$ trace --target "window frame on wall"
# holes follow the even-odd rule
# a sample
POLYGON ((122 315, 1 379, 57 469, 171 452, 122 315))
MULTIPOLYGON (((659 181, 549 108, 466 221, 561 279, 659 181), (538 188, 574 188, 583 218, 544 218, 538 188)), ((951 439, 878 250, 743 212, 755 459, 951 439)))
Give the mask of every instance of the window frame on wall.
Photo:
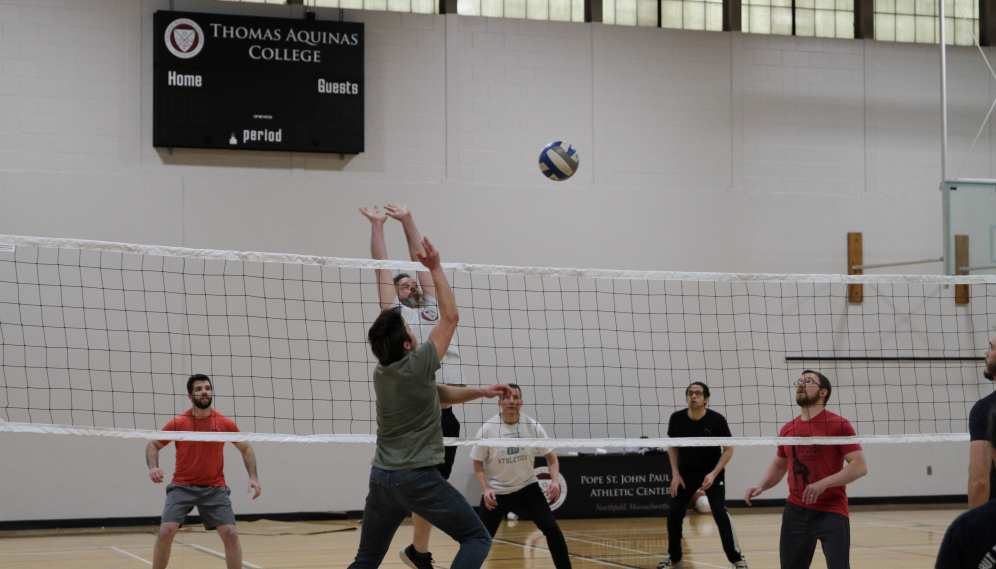
MULTIPOLYGON (((453 13, 471 16, 521 18, 545 21, 586 22, 707 31, 740 31, 747 33, 907 42, 937 44, 939 35, 936 1, 928 0, 218 0, 223 1, 269 4, 295 4, 317 8, 378 10, 405 13, 440 14, 453 13), (896 16, 919 18, 919 26, 914 22, 914 33, 896 34, 896 16), (772 7, 778 12, 778 20, 772 27, 772 7), (896 9, 896 4, 913 4, 913 14, 908 7, 896 9), (931 14, 921 13, 928 2, 932 6, 931 14), (551 1, 564 5, 550 9, 551 1), (494 4, 490 10, 484 8, 486 3, 494 4), (799 17, 802 11, 811 12, 803 17, 799 17)), ((946 0, 946 33, 949 45, 974 45, 973 34, 982 47, 996 43, 996 8, 981 0, 972 0, 971 24, 965 24, 961 10, 954 10, 955 0, 946 0)), ((959 8, 966 1, 958 0, 959 8)))

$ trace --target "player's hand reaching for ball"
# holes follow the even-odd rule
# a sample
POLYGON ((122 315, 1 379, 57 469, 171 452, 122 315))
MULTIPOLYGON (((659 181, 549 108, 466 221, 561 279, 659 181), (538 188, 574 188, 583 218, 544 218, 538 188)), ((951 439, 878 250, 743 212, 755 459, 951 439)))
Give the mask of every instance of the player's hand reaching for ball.
POLYGON ((422 245, 424 252, 416 252, 416 256, 419 262, 431 271, 438 269, 440 266, 440 257, 438 251, 433 247, 428 238, 423 238, 422 245))
POLYGON ((360 208, 360 212, 372 222, 370 223, 382 223, 387 220, 387 215, 381 214, 377 206, 375 206, 371 209, 366 207, 360 208))
POLYGON ((411 216, 411 214, 406 205, 386 204, 385 209, 388 216, 401 221, 411 216))
POLYGON ((752 505, 751 504, 751 499, 761 495, 764 490, 762 486, 753 486, 755 487, 748 488, 745 495, 745 500, 748 506, 752 505))
POLYGON ((497 384, 486 388, 484 388, 484 397, 491 398, 498 396, 501 397, 510 396, 514 395, 514 391, 510 386, 503 384, 497 384))
POLYGON ((162 483, 164 479, 164 472, 160 467, 150 468, 149 473, 150 479, 155 483, 162 483))
POLYGON ((260 496, 261 492, 261 484, 256 480, 250 479, 248 486, 248 492, 250 493, 256 491, 252 499, 254 500, 260 496))
POLYGON ((492 510, 497 506, 497 502, 496 497, 494 491, 489 489, 483 493, 484 502, 487 509, 492 510))

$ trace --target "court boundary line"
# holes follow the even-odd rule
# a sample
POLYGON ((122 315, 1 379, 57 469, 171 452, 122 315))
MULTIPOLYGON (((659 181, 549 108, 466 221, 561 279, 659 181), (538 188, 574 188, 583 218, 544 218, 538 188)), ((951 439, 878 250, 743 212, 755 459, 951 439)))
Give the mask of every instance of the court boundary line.
MULTIPOLYGON (((628 569, 644 569, 636 566, 606 560, 594 557, 582 555, 574 553, 568 553, 569 557, 585 560, 606 565, 628 569)), ((537 546, 515 542, 500 538, 493 538, 493 541, 505 544, 518 546, 524 548, 548 552, 549 553, 548 549, 537 546)), ((718 566, 698 561, 687 560, 683 559, 683 563, 688 563, 702 565, 719 569, 728 569, 724 566, 718 566)), ((637 552, 643 555, 653 556, 657 554, 646 552, 641 552, 637 550, 627 550, 637 552)), ((576 540, 580 542, 585 540, 576 540)), ((605 545, 603 544, 594 544, 597 545, 605 545)), ((625 548, 617 548, 622 549, 626 550, 625 548)))
POLYGON ((110 549, 128 556, 143 562, 151 566, 153 563, 143 558, 114 546, 111 546, 110 549))

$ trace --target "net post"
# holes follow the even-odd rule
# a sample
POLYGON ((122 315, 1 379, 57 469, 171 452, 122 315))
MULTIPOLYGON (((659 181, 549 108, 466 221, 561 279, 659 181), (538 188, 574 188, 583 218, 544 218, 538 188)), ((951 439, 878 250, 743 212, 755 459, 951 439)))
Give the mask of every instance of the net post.
MULTIPOLYGON (((970 263, 969 250, 969 235, 957 235, 954 237, 955 253, 955 274, 960 275, 967 275, 970 273, 966 270, 970 263)), ((955 284, 955 300, 956 304, 968 304, 970 301, 970 292, 969 285, 965 284, 955 284)))
MULTIPOLYGON (((850 232, 847 234, 848 256, 848 275, 862 275, 864 270, 853 268, 863 264, 863 250, 862 233, 858 232, 850 232)), ((848 284, 848 302, 853 303, 859 303, 863 302, 863 285, 859 283, 848 284)))
POLYGON ((948 144, 947 109, 946 57, 946 33, 945 10, 945 0, 938 0, 939 6, 939 29, 940 51, 940 72, 941 94, 941 107, 942 139, 941 166, 942 182, 948 181, 947 172, 947 148, 948 144))

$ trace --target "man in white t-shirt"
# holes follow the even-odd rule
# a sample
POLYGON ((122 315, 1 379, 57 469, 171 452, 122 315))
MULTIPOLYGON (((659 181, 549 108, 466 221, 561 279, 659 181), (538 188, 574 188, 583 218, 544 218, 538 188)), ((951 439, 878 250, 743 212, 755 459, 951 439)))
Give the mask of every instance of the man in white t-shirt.
MULTIPOLYGON (((379 302, 382 310, 394 306, 400 306, 402 316, 420 345, 424 343, 440 319, 438 303, 435 297, 435 284, 429 271, 416 272, 417 282, 407 273, 400 273, 392 278, 390 270, 377 269, 379 302)), ((421 236, 406 205, 387 204, 385 208, 386 214, 381 214, 377 206, 371 208, 361 208, 360 212, 372 223, 371 254, 374 260, 387 260, 387 253, 383 230, 383 226, 389 216, 401 222, 404 229, 411 260, 418 263, 417 253, 424 255, 421 236)), ((428 547, 432 526, 423 518, 413 513, 413 543, 400 553, 402 561, 412 569, 432 569, 428 547)), ((436 383, 463 385, 463 381, 457 344, 458 336, 454 335, 436 373, 436 383)), ((444 437, 458 437, 460 433, 460 424, 449 405, 442 405, 441 424, 444 437)), ((445 462, 438 467, 444 479, 449 479, 455 458, 456 447, 445 447, 445 462)))
MULTIPOLYGON (((549 502, 554 502, 560 497, 559 465, 556 453, 551 448, 531 448, 515 446, 501 447, 474 446, 471 453, 475 474, 483 494, 478 514, 493 538, 504 516, 513 508, 528 515, 545 535, 556 569, 572 569, 566 541, 550 509, 549 502), (544 455, 549 469, 550 483, 545 493, 540 488, 534 469, 534 455, 544 455)), ((501 413, 485 422, 477 434, 477 438, 497 439, 548 438, 547 433, 538 422, 520 412, 523 403, 521 388, 515 384, 508 384, 513 390, 513 395, 503 397, 500 401, 501 413)))

